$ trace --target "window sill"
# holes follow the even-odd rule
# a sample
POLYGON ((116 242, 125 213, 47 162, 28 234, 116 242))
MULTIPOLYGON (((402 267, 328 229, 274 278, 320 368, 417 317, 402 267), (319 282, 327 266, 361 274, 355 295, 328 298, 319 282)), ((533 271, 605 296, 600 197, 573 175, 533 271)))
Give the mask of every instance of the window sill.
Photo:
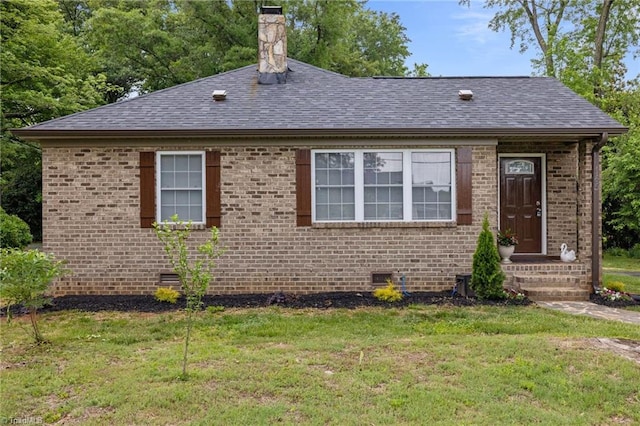
MULTIPOLYGON (((166 223, 162 222, 164 223, 160 223, 161 227, 167 226, 172 230, 184 230, 187 224, 186 222, 182 225, 180 225, 176 223, 166 223)), ((207 229, 205 223, 192 223, 190 229, 193 230, 203 230, 207 229)))
POLYGON ((312 228, 323 229, 329 229, 362 228, 453 228, 457 227, 457 222, 420 222, 414 221, 412 222, 321 222, 312 224, 312 228))

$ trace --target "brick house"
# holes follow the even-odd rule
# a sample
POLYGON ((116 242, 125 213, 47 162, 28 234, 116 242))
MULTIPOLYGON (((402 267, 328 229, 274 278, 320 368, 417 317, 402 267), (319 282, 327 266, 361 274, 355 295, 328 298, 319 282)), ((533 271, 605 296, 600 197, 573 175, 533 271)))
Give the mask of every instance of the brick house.
POLYGON ((206 237, 206 227, 218 226, 227 252, 220 260, 211 293, 369 291, 375 278, 405 274, 409 291, 452 289, 457 274, 469 273, 483 215, 488 212, 493 230, 511 228, 521 239, 510 265, 503 265, 510 285, 527 290, 532 298, 583 299, 600 280, 599 150, 609 137, 624 133, 627 129, 551 77, 351 78, 287 58, 283 16, 264 14, 259 19, 260 66, 250 66, 18 130, 15 135, 41 142, 43 159, 43 249, 67 260, 74 274, 54 283, 55 294, 151 294, 160 285, 171 284, 171 271, 151 226, 175 213, 196 223, 195 239, 206 237), (577 252, 577 261, 565 264, 558 259, 562 242, 577 252))

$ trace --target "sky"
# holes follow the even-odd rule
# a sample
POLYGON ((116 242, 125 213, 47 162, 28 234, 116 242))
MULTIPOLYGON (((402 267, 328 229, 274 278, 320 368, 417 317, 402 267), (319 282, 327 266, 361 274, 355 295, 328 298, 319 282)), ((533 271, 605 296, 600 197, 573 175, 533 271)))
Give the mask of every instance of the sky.
MULTIPOLYGON (((483 0, 472 0, 471 7, 460 6, 457 0, 369 0, 368 7, 373 10, 397 13, 411 41, 408 46, 412 56, 407 59, 406 64, 411 70, 414 63, 427 63, 429 73, 433 76, 528 76, 534 74, 531 60, 538 52, 532 48, 523 53, 519 53, 519 43, 517 39, 514 48, 510 48, 510 32, 494 32, 488 28, 488 23, 494 14, 491 10, 482 8, 483 0)), ((637 76, 640 72, 640 60, 629 59, 627 63, 630 72, 626 76, 637 76)))

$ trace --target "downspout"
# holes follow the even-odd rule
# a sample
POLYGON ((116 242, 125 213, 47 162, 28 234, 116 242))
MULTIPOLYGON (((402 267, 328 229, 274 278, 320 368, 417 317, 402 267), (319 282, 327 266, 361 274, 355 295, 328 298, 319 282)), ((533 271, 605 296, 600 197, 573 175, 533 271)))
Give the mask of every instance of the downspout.
POLYGON ((600 215, 601 195, 600 149, 608 142, 608 132, 603 132, 600 137, 600 140, 595 143, 592 149, 592 248, 592 287, 594 291, 600 290, 600 246, 601 242, 600 233, 600 223, 601 219, 600 215))

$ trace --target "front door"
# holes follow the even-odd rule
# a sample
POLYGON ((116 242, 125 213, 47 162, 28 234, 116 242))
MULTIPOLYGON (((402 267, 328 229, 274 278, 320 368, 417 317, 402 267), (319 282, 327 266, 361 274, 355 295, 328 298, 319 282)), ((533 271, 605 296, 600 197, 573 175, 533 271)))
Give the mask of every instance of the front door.
POLYGON ((519 243, 516 247, 515 253, 531 253, 538 254, 542 253, 542 220, 543 210, 542 187, 542 159, 538 157, 500 157, 500 229, 505 230, 509 229, 516 233, 519 243))

